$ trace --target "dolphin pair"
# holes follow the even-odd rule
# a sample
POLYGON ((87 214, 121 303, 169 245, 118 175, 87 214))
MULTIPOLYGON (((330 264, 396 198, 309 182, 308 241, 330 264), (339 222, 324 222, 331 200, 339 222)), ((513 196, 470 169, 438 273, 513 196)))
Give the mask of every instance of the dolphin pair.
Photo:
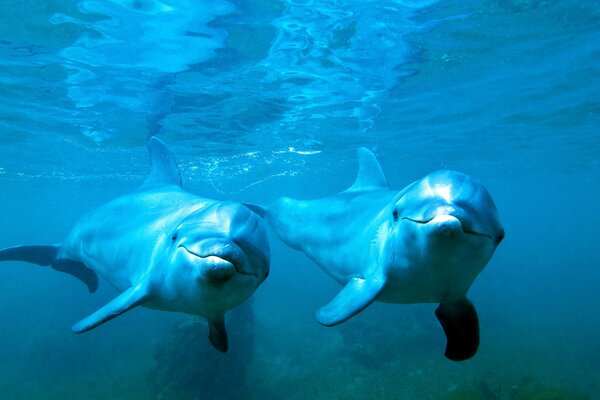
POLYGON ((228 346, 223 314, 247 299, 268 276, 270 261, 270 251, 263 219, 242 204, 216 201, 193 195, 182 189, 180 173, 173 157, 162 141, 152 136, 147 143, 151 160, 151 173, 139 190, 116 199, 83 216, 73 228, 61 245, 47 246, 20 246, 0 250, 0 261, 17 260, 43 265, 73 275, 85 283, 91 293, 98 288, 98 274, 121 292, 115 299, 73 326, 72 330, 77 333, 86 332, 138 306, 143 306, 155 309, 188 313, 206 318, 209 326, 209 339, 213 346, 224 353, 228 346))
POLYGON ((468 289, 490 259, 504 235, 495 204, 487 190, 476 180, 462 173, 446 170, 434 172, 411 184, 399 192, 391 190, 374 154, 362 147, 358 150, 359 170, 356 180, 348 190, 326 198, 306 201, 282 197, 266 208, 254 206, 256 211, 265 217, 283 242, 308 256, 335 280, 345 286, 332 301, 318 310, 317 319, 323 325, 332 326, 343 322, 360 312, 376 300, 389 303, 440 303, 435 312, 447 337, 445 357, 456 361, 468 359, 476 353, 479 343, 479 325, 476 310, 466 296, 468 289))
MULTIPOLYGON (((390 189, 375 156, 367 148, 358 150, 359 172, 355 182, 348 190, 323 199, 305 201, 282 198, 267 208, 248 206, 267 218, 279 237, 289 246, 305 253, 344 287, 334 299, 318 311, 317 318, 324 325, 331 326, 344 322, 377 300, 392 303, 440 303, 435 313, 447 337, 446 356, 452 360, 464 360, 474 356, 479 344, 479 325, 475 308, 466 296, 469 287, 488 262, 504 235, 495 205, 487 190, 476 180, 461 173, 443 170, 435 172, 397 192, 390 189)), ((247 299, 268 275, 270 251, 262 219, 241 204, 204 199, 184 191, 174 158, 159 139, 152 137, 148 142, 152 165, 150 176, 137 192, 118 198, 81 218, 61 246, 19 246, 0 251, 0 261, 17 260, 45 265, 80 278, 93 293, 98 285, 97 273, 123 293, 72 328, 76 332, 85 332, 139 305, 162 310, 177 311, 203 316, 209 321, 209 340, 218 350, 227 351, 224 313, 247 299)))

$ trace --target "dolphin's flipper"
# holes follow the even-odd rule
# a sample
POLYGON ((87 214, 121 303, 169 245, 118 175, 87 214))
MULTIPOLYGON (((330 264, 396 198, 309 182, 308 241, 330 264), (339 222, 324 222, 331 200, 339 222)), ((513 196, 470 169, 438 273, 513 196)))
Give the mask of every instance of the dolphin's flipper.
POLYGON ((44 246, 30 245, 8 248, 0 251, 0 261, 20 261, 27 262, 43 266, 50 266, 57 271, 66 273, 71 275, 82 281, 88 288, 89 292, 92 293, 96 291, 98 287, 98 278, 95 272, 81 262, 68 259, 57 259, 60 247, 57 245, 46 245, 44 246))
POLYGON ((142 304, 150 299, 151 295, 146 284, 142 283, 125 291, 94 313, 75 324, 72 328, 73 333, 83 333, 88 331, 142 304))
POLYGON ((222 352, 227 352, 228 348, 228 338, 225 326, 224 319, 224 315, 214 319, 208 319, 209 333, 209 340, 212 345, 218 350, 222 352))
POLYGON ((363 147, 362 147, 357 150, 357 154, 359 163, 359 168, 357 176, 354 183, 347 191, 387 190, 389 190, 389 186, 384 174, 373 152, 363 147))
POLYGON ((316 316, 318 321, 325 326, 333 326, 341 323, 347 320, 364 309, 376 299, 385 285, 385 279, 370 279, 352 278, 331 302, 319 309, 316 316))
POLYGON ((182 184, 180 172, 174 157, 163 142, 157 136, 153 136, 148 139, 146 144, 150 154, 151 164, 151 169, 150 174, 142 186, 142 189, 150 186, 159 184, 164 185, 176 185, 181 187, 182 184))
POLYGON ((435 313, 443 328, 447 338, 447 343, 445 356, 451 360, 456 361, 466 360, 475 355, 479 345, 479 325, 477 313, 472 303, 468 299, 449 303, 441 303, 436 310, 435 313))

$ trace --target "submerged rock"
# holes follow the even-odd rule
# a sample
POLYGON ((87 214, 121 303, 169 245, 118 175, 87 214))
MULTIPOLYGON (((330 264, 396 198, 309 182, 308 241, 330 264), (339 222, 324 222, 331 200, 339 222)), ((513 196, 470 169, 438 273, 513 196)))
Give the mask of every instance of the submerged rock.
POLYGON ((445 400, 488 400, 488 398, 478 389, 474 387, 462 387, 457 389, 450 392, 445 398, 445 400))
POLYGON ((541 385, 534 386, 525 388, 516 393, 512 400, 589 400, 589 397, 579 394, 574 394, 562 389, 545 386, 541 385))
POLYGON ((157 343, 155 356, 156 366, 150 377, 157 398, 198 399, 229 399, 237 397, 247 398, 246 370, 253 357, 254 339, 254 316, 250 303, 246 302, 227 314, 226 322, 229 327, 230 348, 228 353, 221 353, 212 348, 206 339, 207 329, 205 322, 200 319, 189 319, 175 326, 170 337, 161 342, 157 343))

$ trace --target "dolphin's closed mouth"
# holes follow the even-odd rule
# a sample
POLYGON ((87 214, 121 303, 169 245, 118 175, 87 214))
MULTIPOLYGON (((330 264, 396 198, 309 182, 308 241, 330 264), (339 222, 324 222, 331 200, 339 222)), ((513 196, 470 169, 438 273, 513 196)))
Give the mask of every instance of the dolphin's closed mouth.
MULTIPOLYGON (((459 218, 460 223, 461 221, 461 226, 462 230, 465 234, 477 236, 481 236, 489 238, 491 240, 493 240, 492 235, 485 233, 478 232, 471 229, 465 227, 465 226, 459 218)), ((420 224, 426 224, 432 221, 434 219, 433 218, 425 220, 414 219, 412 218, 406 217, 402 217, 401 220, 405 220, 420 224)))
POLYGON ((227 257, 227 255, 221 254, 222 255, 214 254, 210 254, 202 255, 195 253, 197 252, 192 251, 183 245, 179 245, 178 248, 182 248, 189 253, 199 258, 206 259, 210 257, 216 257, 221 259, 232 264, 236 272, 237 273, 243 275, 252 276, 258 278, 255 274, 241 270, 238 265, 238 260, 234 257, 227 257))

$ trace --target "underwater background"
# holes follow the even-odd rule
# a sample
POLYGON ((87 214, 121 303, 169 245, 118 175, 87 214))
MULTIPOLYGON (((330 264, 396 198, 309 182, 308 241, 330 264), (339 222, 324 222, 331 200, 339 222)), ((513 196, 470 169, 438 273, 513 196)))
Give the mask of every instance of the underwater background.
POLYGON ((270 232, 273 255, 270 276, 249 301, 226 315, 231 349, 224 355, 209 346, 205 321, 184 315, 139 308, 84 335, 72 335, 70 326, 113 298, 117 292, 104 282, 93 297, 75 278, 33 265, 14 262, 0 264, 0 398, 7 399, 512 399, 600 399, 600 241, 600 3, 594 1, 494 0, 482 1, 142 0, 78 1, 0 0, 0 246, 59 243, 82 214, 142 184, 149 164, 144 142, 149 135, 160 134, 179 162, 186 190, 207 197, 265 204, 280 196, 308 199, 336 193, 352 185, 357 169, 356 147, 365 146, 375 151, 392 188, 400 189, 435 169, 450 168, 475 176, 489 189, 498 207, 507 236, 468 293, 481 318, 481 346, 473 359, 455 364, 444 357, 445 336, 433 314, 436 305, 393 305, 376 303, 340 327, 328 328, 318 325, 313 313, 336 294, 340 287, 305 256, 286 247, 270 232))

